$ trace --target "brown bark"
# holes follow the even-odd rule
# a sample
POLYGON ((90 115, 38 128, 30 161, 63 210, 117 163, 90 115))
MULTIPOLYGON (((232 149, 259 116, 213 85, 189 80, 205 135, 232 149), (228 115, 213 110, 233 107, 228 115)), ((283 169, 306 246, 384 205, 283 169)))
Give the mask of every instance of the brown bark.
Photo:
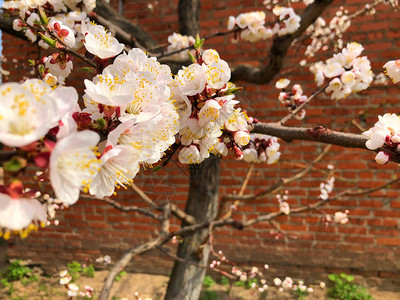
MULTIPOLYGON (((175 261, 168 287, 165 299, 168 300, 178 299, 185 300, 195 300, 199 298, 206 269, 198 265, 208 265, 209 250, 208 239, 208 227, 198 230, 192 233, 186 234, 181 237, 183 241, 179 246, 177 256, 185 261, 190 261, 194 263, 190 264, 180 261, 175 261)), ((189 194, 185 212, 193 216, 198 224, 212 221, 216 217, 218 206, 218 195, 220 172, 219 158, 213 156, 198 165, 190 165, 190 183, 189 194)))
POLYGON ((104 18, 108 23, 113 24, 119 27, 122 31, 120 32, 116 31, 116 37, 128 45, 135 47, 139 47, 138 43, 147 49, 149 49, 157 46, 157 42, 139 25, 133 22, 128 20, 117 12, 113 7, 104 0, 97 0, 96 5, 94 12, 104 18), (125 34, 130 34, 130 37, 125 34))
POLYGON ((180 0, 178 9, 179 17, 179 32, 184 35, 189 35, 194 36, 200 32, 199 21, 200 0, 180 0))

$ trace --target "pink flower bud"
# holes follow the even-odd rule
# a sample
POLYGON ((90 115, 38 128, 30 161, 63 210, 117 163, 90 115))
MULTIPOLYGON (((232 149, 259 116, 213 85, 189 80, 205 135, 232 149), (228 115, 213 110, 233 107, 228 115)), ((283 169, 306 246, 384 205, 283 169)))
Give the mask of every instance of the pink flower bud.
POLYGON ((381 151, 376 155, 375 159, 377 163, 382 164, 386 164, 389 160, 389 155, 382 151, 381 151))

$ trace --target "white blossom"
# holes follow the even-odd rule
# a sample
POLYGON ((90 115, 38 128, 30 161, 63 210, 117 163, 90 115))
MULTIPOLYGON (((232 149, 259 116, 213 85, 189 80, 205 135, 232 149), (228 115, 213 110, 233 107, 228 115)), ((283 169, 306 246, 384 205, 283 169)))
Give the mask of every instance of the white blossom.
POLYGON ((395 60, 389 61, 383 66, 386 70, 386 74, 391 78, 394 83, 396 83, 400 81, 400 59, 395 60))
POLYGON ((124 44, 118 42, 103 26, 99 25, 94 25, 90 23, 83 25, 83 32, 85 36, 85 40, 84 44, 87 51, 101 58, 102 59, 106 59, 118 55, 124 48, 124 44))
POLYGON ((26 198, 14 198, 7 194, 0 193, 0 226, 9 230, 21 230, 25 228, 34 221, 46 222, 46 210, 45 206, 41 204, 38 200, 34 199, 26 198))
POLYGON ((58 199, 65 203, 70 205, 75 203, 78 199, 81 188, 87 191, 88 187, 93 179, 99 171, 100 163, 92 149, 97 145, 100 138, 98 134, 88 130, 77 132, 73 132, 68 136, 58 141, 50 157, 50 178, 51 184, 58 199))

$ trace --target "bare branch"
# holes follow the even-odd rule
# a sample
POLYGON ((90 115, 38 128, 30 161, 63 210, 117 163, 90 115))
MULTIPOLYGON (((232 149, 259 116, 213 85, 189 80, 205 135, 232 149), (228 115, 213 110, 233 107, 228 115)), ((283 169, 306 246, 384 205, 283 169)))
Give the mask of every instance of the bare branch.
MULTIPOLYGON (((321 200, 311 205, 301 207, 297 208, 291 210, 290 214, 299 213, 315 209, 332 200, 341 199, 346 196, 356 196, 365 195, 387 187, 390 185, 400 181, 400 178, 396 178, 384 184, 374 188, 367 189, 355 191, 353 190, 347 190, 334 196, 328 198, 324 200, 321 200)), ((275 212, 267 215, 258 217, 247 221, 243 223, 244 227, 252 225, 256 223, 261 222, 269 221, 276 217, 284 214, 280 212, 275 212)))
MULTIPOLYGON (((195 219, 190 215, 186 213, 182 210, 178 208, 175 204, 169 203, 171 204, 167 204, 170 206, 171 213, 179 219, 187 223, 188 224, 193 224, 195 223, 195 219)), ((144 192, 133 183, 131 185, 134 191, 148 204, 155 209, 161 212, 164 208, 161 206, 159 206, 152 201, 144 192)))
POLYGON ((104 202, 123 212, 138 212, 155 219, 159 221, 160 221, 162 220, 161 216, 156 214, 148 209, 142 208, 135 206, 124 206, 119 203, 118 202, 107 197, 101 198, 89 195, 81 195, 80 198, 91 199, 104 202))
POLYGON ((161 210, 161 209, 158 205, 153 202, 153 200, 148 197, 137 185, 132 182, 131 185, 132 189, 150 206, 155 209, 161 210))
POLYGON ((17 152, 13 150, 6 150, 4 151, 0 151, 0 163, 7 161, 13 157, 13 156, 17 154, 17 152))
POLYGON ((183 221, 188 224, 195 224, 195 220, 194 217, 186 213, 182 210, 178 208, 175 204, 170 203, 169 206, 170 204, 171 213, 179 219, 183 221))
POLYGON ((107 276, 100 295, 98 300, 107 300, 116 276, 131 260, 133 256, 139 255, 147 252, 158 247, 163 244, 164 238, 161 236, 157 238, 143 244, 139 246, 133 248, 124 254, 123 256, 111 270, 107 276))
MULTIPOLYGON (((245 190, 251 177, 254 167, 254 163, 251 163, 245 179, 243 183, 239 192, 238 197, 244 196, 243 195, 245 190)), ((228 198, 224 196, 221 201, 219 205, 219 210, 218 214, 217 219, 221 218, 222 210, 227 200, 232 198, 228 198)), ((222 215, 222 219, 226 219, 232 216, 232 210, 229 210, 223 217, 222 215)), ((238 199, 236 202, 235 200, 234 206, 238 206, 239 202, 238 199)))
MULTIPOLYGON (((103 17, 101 18, 97 18, 97 20, 100 24, 102 20, 107 20, 107 24, 114 24, 113 28, 109 28, 115 30, 116 35, 117 39, 124 40, 125 44, 126 44, 132 47, 138 47, 137 41, 143 48, 150 49, 156 47, 158 44, 143 28, 138 25, 127 19, 116 11, 113 7, 104 0, 96 0, 96 7, 93 15, 96 19, 96 15, 103 17)), ((107 27, 105 23, 104 25, 107 27)))
POLYGON ((299 140, 319 142, 349 148, 354 148, 365 149, 374 152, 384 151, 390 154, 390 161, 393 162, 400 163, 400 151, 391 149, 390 147, 384 146, 375 150, 371 150, 366 147, 367 137, 360 134, 347 133, 330 130, 323 126, 319 126, 312 128, 292 127, 282 126, 276 123, 261 123, 254 124, 250 132, 266 134, 278 137, 287 142, 291 142, 295 140, 299 140))
POLYGON ((291 127, 284 126, 274 123, 263 123, 261 122, 254 125, 251 131, 254 133, 259 133, 266 134, 278 137, 287 142, 291 142, 295 140, 315 141, 350 148, 368 149, 365 144, 367 142, 368 138, 360 134, 346 133, 335 131, 328 129, 323 126, 318 126, 313 128, 291 127))
POLYGON ((264 190, 256 194, 240 195, 230 194, 224 196, 224 199, 229 200, 227 199, 246 200, 253 200, 274 192, 278 191, 281 187, 295 181, 299 179, 305 175, 312 170, 314 165, 317 163, 330 151, 331 145, 328 145, 321 154, 317 157, 303 170, 299 172, 293 176, 289 178, 282 178, 274 184, 270 186, 264 190))
POLYGON ((20 31, 18 32, 13 29, 13 20, 17 18, 15 17, 13 17, 8 14, 10 13, 0 10, 0 29, 4 32, 8 33, 12 35, 20 38, 24 40, 28 41, 28 39, 25 35, 23 31, 20 31))

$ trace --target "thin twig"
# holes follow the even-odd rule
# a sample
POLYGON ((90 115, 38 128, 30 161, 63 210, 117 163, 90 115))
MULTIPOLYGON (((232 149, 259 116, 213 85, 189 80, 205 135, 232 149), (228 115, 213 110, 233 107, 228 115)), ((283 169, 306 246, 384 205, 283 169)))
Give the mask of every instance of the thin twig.
MULTIPOLYGON (((390 185, 400 181, 400 177, 399 177, 377 187, 361 190, 356 191, 352 190, 347 190, 340 193, 334 196, 328 198, 324 200, 321 200, 313 204, 297 208, 291 210, 290 214, 294 214, 303 212, 315 209, 332 200, 337 200, 347 196, 359 196, 368 194, 382 189, 390 185)), ((255 218, 243 223, 244 227, 252 225, 256 223, 261 222, 268 221, 276 217, 284 214, 280 212, 275 212, 267 215, 255 218)))
POLYGON ((320 161, 331 149, 331 145, 328 145, 321 154, 310 163, 308 165, 305 169, 297 173, 293 176, 289 178, 283 178, 279 179, 276 183, 270 186, 264 190, 255 194, 244 195, 240 195, 230 194, 223 196, 227 199, 244 200, 254 200, 259 198, 268 194, 274 193, 276 192, 285 185, 297 180, 305 175, 312 170, 314 165, 320 161))
MULTIPOLYGON (((187 223, 188 224, 193 224, 196 222, 195 221, 194 217, 186 213, 182 210, 178 208, 175 204, 170 203, 169 205, 171 210, 171 213, 179 219, 187 223)), ((149 205, 153 208, 159 211, 162 211, 163 207, 158 205, 151 199, 138 187, 133 183, 131 183, 132 189, 149 205)))
POLYGON ((311 95, 308 99, 297 107, 287 115, 278 122, 276 124, 283 125, 294 116, 299 112, 314 98, 326 89, 327 86, 328 88, 329 82, 322 87, 311 95))
POLYGON ((118 273, 123 270, 124 267, 131 261, 132 257, 141 254, 145 253, 161 245, 165 238, 161 236, 157 238, 149 241, 137 247, 133 248, 124 254, 123 256, 111 270, 108 274, 99 297, 99 300, 107 300, 113 284, 118 273))
MULTIPOLYGON (((308 165, 306 164, 293 162, 287 161, 280 161, 279 163, 280 165, 284 165, 296 167, 301 168, 303 169, 308 167, 308 165)), ((335 175, 335 180, 350 183, 356 183, 357 181, 356 179, 352 179, 340 176, 335 175)), ((315 167, 312 167, 312 171, 319 172, 325 174, 325 175, 330 172, 331 171, 329 171, 315 167)))
MULTIPOLYGON (((245 179, 242 185, 239 193, 238 196, 242 196, 243 195, 246 188, 251 177, 254 167, 254 163, 251 163, 245 179)), ((219 214, 217 218, 218 219, 220 219, 220 215, 222 213, 222 209, 228 199, 224 197, 223 197, 220 204, 219 210, 219 214)), ((231 217, 232 213, 232 209, 230 209, 221 219, 226 219, 231 217)), ((234 204, 234 205, 236 208, 239 204, 239 200, 236 200, 234 204)))
POLYGON ((124 206, 119 203, 118 202, 107 197, 101 198, 89 195, 81 195, 80 198, 82 198, 100 201, 104 202, 123 212, 138 212, 145 215, 160 221, 162 220, 161 216, 147 209, 138 207, 136 206, 124 206))

